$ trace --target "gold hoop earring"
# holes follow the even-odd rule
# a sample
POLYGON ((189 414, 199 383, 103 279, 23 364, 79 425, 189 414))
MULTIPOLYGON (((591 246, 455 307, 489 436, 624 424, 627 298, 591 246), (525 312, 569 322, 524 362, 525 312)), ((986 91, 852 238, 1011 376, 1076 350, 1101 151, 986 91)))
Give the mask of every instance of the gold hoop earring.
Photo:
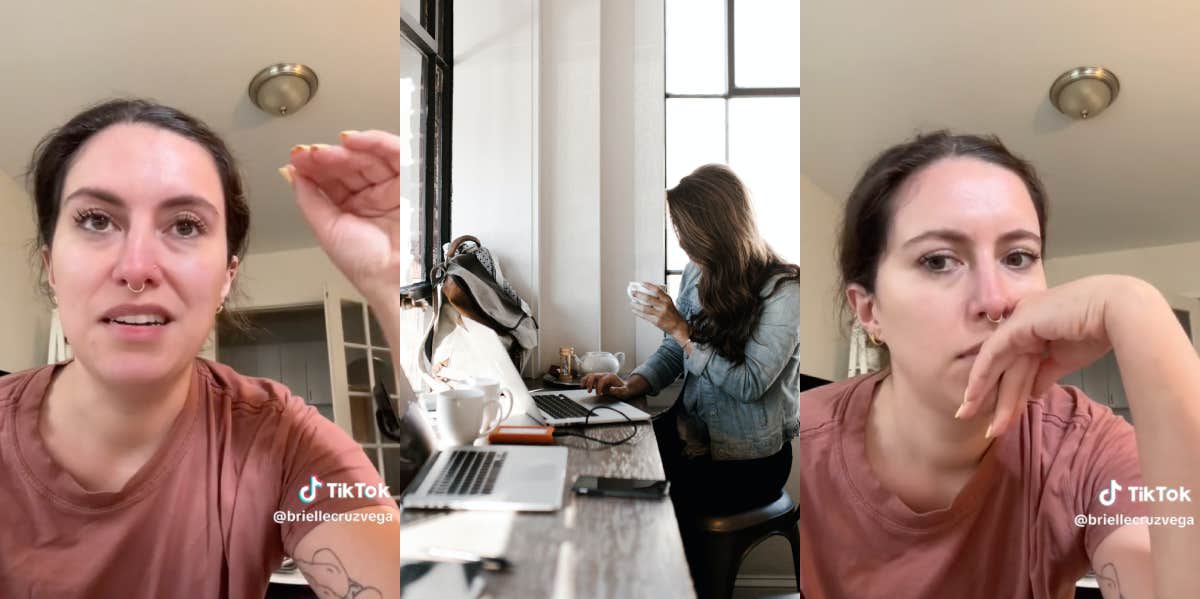
POLYGON ((872 345, 876 347, 879 347, 883 345, 883 342, 878 339, 875 333, 869 333, 869 340, 872 345))
POLYGON ((222 313, 223 310, 225 306, 224 307, 224 303, 222 303, 218 308, 218 309, 216 312, 216 314, 218 314, 222 313))

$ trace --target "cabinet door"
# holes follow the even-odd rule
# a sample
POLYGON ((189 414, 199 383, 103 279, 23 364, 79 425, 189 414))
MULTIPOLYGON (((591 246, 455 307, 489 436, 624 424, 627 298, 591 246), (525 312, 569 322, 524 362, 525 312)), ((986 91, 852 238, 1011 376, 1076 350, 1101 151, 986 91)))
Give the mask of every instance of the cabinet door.
POLYGON ((1082 377, 1082 383, 1081 387, 1088 396, 1094 401, 1108 405, 1109 401, 1109 376, 1105 358, 1112 356, 1110 352, 1098 360, 1089 365, 1081 371, 1082 377))
POLYGON ((1109 405, 1116 410, 1122 408, 1127 408, 1128 404, 1120 374, 1120 370, 1113 352, 1109 352, 1105 357, 1106 368, 1108 376, 1108 390, 1110 398, 1109 405))
POLYGON ((1068 385, 1077 387, 1082 389, 1083 385, 1082 370, 1076 370, 1062 377, 1059 382, 1060 385, 1068 385))
POLYGON ((392 357, 381 328, 366 303, 358 298, 346 297, 325 288, 325 308, 331 389, 335 422, 359 444, 396 495, 403 489, 400 480, 402 461, 399 444, 388 441, 379 431, 375 416, 376 410, 374 391, 379 385, 392 400, 398 399, 392 357))
POLYGON ((1174 311, 1178 320, 1192 342, 1193 346, 1200 350, 1200 299, 1181 296, 1176 294, 1164 293, 1164 295, 1174 311))

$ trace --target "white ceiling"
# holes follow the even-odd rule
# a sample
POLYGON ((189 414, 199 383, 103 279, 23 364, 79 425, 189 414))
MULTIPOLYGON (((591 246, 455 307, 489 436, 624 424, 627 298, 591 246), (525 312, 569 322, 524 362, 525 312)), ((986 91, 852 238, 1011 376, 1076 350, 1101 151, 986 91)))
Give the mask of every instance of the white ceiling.
POLYGON ((202 2, 107 0, 61 0, 53 2, 7 2, 0 18, 0 135, 0 169, 20 183, 34 146, 46 133, 89 105, 106 98, 129 95, 149 97, 202 118, 222 136, 239 159, 252 212, 251 253, 313 246, 317 245, 276 169, 286 163, 290 146, 300 143, 336 143, 338 132, 345 129, 399 130, 399 3, 395 0, 348 0, 335 2, 206 0, 202 2), (313 68, 319 77, 319 91, 309 105, 284 119, 266 115, 251 104, 246 87, 256 71, 278 62, 301 62, 313 68))
POLYGON ((801 110, 802 172, 837 198, 845 198, 870 159, 888 146, 911 137, 915 132, 939 128, 998 134, 1012 150, 1035 163, 1050 195, 1049 253, 1058 256, 1200 240, 1200 7, 1200 3, 1177 0, 1165 2, 1008 0, 1001 2, 803 0, 801 19, 801 110), (1083 64, 1111 68, 1121 80, 1121 93, 1111 108, 1091 121, 1072 121, 1058 113, 1048 101, 1049 86, 1060 73, 1083 64))

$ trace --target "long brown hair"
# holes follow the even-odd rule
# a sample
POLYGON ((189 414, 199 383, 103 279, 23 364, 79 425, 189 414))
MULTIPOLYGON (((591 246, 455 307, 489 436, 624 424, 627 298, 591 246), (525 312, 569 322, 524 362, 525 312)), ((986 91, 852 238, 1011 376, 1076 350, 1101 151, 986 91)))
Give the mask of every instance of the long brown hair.
POLYGON ((667 204, 671 219, 678 233, 680 246, 699 267, 701 274, 698 284, 698 293, 702 310, 691 318, 691 340, 712 345, 716 353, 735 364, 744 363, 746 346, 760 319, 765 299, 773 295, 785 280, 799 281, 799 266, 785 262, 764 241, 758 230, 748 192, 737 176, 726 165, 710 164, 701 167, 682 179, 677 186, 667 191, 667 204), (784 275, 768 290, 763 287, 775 275, 784 275))

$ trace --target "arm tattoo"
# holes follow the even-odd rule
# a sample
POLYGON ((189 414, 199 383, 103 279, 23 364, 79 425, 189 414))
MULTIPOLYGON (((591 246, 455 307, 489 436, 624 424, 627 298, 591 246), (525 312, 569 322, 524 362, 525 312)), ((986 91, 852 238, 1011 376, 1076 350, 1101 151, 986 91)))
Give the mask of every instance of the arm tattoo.
POLYGON ((382 599, 381 590, 371 586, 366 586, 350 578, 338 556, 330 548, 321 548, 313 553, 311 560, 305 560, 297 557, 293 558, 315 593, 322 599, 382 599))
POLYGON ((1120 590, 1119 577, 1115 565, 1110 562, 1101 567, 1100 572, 1096 573, 1102 595, 1107 599, 1126 599, 1120 590))

